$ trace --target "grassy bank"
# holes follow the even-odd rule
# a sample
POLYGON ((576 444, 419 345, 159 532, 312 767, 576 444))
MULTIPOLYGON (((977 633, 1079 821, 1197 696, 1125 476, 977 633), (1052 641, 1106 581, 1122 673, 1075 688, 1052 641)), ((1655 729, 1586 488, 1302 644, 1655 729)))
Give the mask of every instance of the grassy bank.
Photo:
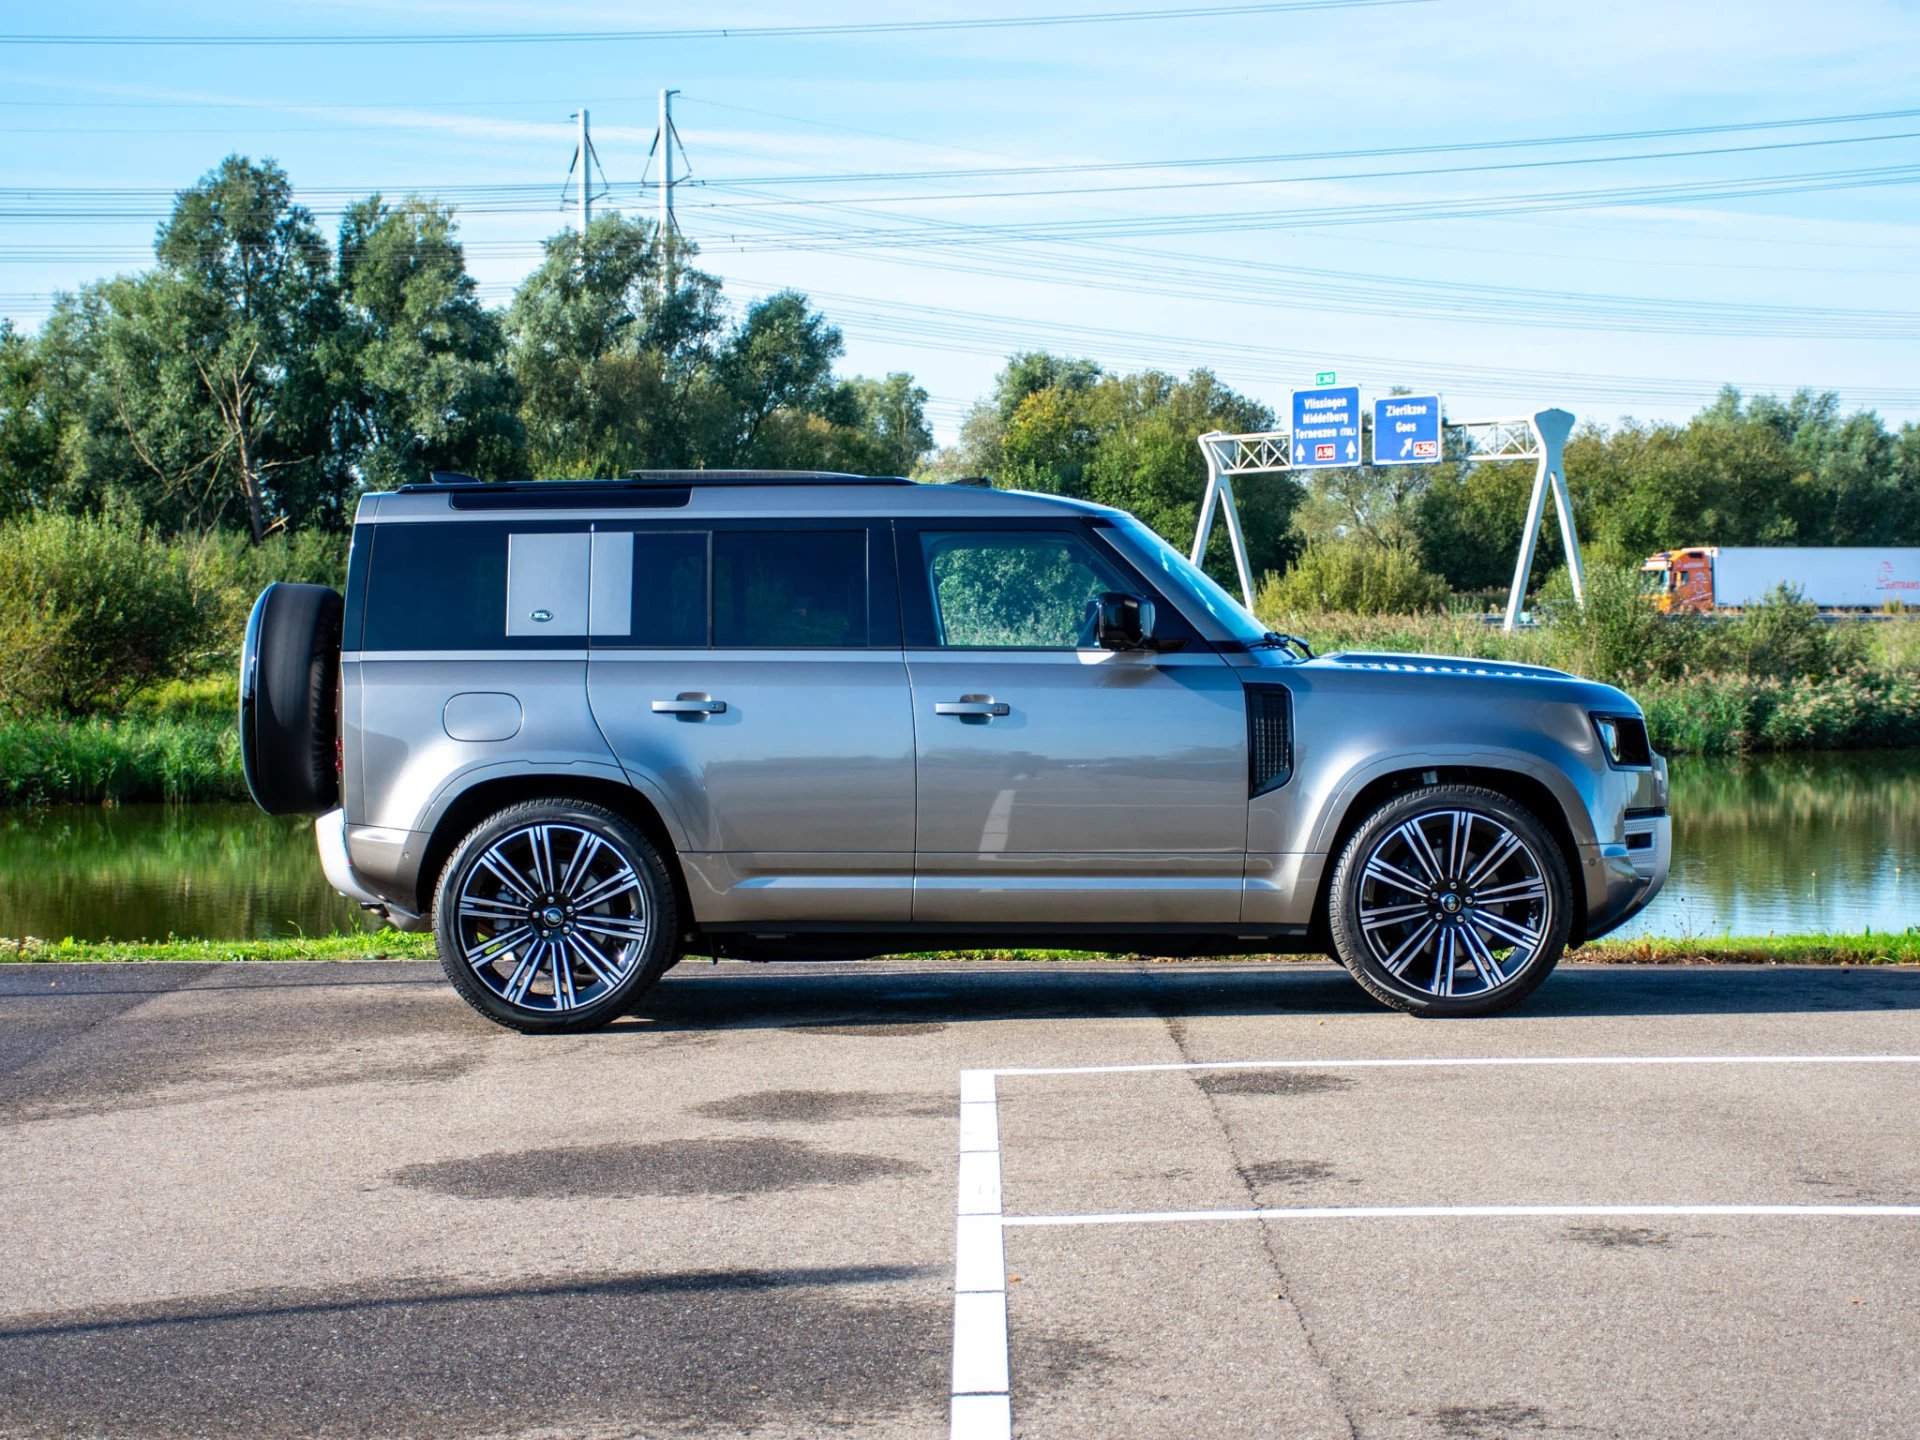
MULTIPOLYGON (((432 936, 387 930, 381 932, 251 941, 169 940, 157 942, 95 942, 0 938, 0 963, 117 962, 332 961, 378 959, 432 959, 432 936)), ((1581 962, 1632 965, 1773 964, 1856 966, 1920 964, 1920 929, 1894 934, 1880 934, 1605 940, 1587 945, 1570 957, 1581 962)), ((950 958, 978 961, 1051 962, 1154 959, 1159 957, 1045 950, 988 950, 901 958, 950 958)), ((1318 961, 1325 957, 1231 957, 1235 959, 1284 959, 1318 961)))
POLYGON ((165 717, 130 715, 111 718, 99 716, 76 720, 36 719, 0 720, 0 804, 25 805, 114 802, 231 800, 248 798, 239 759, 238 733, 233 715, 165 717))

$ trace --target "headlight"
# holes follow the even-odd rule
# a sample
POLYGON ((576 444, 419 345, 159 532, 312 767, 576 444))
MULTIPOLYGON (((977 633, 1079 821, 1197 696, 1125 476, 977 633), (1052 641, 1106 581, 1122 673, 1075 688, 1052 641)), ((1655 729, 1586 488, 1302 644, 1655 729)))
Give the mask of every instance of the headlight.
POLYGON ((1641 717, 1594 714, 1591 718, 1602 747, 1611 765, 1617 768, 1637 768, 1650 766, 1653 762, 1650 745, 1644 721, 1641 717))

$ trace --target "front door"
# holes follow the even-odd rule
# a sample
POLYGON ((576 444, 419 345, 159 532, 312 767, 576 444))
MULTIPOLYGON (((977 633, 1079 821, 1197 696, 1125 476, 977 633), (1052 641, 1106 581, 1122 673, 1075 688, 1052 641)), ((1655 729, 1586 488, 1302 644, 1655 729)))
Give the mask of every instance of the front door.
POLYGON ((1104 591, 1151 593, 1143 580, 1088 524, 1026 522, 900 526, 900 567, 916 745, 918 785, 913 916, 916 922, 1051 924, 1224 924, 1239 920, 1248 816, 1247 725, 1243 689, 1236 674, 1163 601, 1157 606, 1159 635, 1186 638, 1185 647, 1160 653, 1103 651, 1093 641, 1091 601, 1104 591))
POLYGON ((662 796, 685 836, 684 864, 696 915, 705 923, 829 920, 904 922, 910 914, 914 782, 912 728, 887 528, 846 521, 823 524, 783 519, 778 528, 737 522, 595 528, 588 693, 594 717, 634 782, 662 796))

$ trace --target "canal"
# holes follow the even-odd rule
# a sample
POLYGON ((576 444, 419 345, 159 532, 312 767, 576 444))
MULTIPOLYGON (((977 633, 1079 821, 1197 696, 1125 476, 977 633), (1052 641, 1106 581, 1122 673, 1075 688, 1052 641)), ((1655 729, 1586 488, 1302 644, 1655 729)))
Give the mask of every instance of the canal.
MULTIPOLYGON (((1920 922, 1920 751, 1801 755, 1748 760, 1682 759, 1673 764, 1672 804, 1676 828, 1674 873, 1664 894, 1622 933, 1680 937, 1903 930, 1920 922)), ((155 939, 167 937, 257 938, 331 933, 371 924, 355 906, 330 890, 320 872, 307 821, 269 817, 246 805, 17 808, 0 812, 0 937, 155 939)))

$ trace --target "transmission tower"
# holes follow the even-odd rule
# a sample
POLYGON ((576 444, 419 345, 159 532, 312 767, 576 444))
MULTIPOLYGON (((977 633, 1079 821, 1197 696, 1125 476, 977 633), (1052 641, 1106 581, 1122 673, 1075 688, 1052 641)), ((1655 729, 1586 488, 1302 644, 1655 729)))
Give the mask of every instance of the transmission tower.
POLYGON ((673 123, 671 101, 680 91, 673 89, 662 89, 659 96, 659 119, 655 137, 649 151, 649 165, 656 154, 661 158, 661 177, 658 182, 658 225, 662 243, 677 230, 673 207, 674 188, 689 178, 691 169, 684 146, 673 123), (683 167, 680 176, 676 178, 674 167, 674 152, 677 147, 683 167))
MULTIPOLYGON (((591 219, 592 202, 607 193, 607 180, 591 138, 589 111, 584 107, 569 117, 578 123, 578 136, 575 150, 568 171, 568 181, 577 185, 576 199, 579 233, 584 237, 591 219), (593 192, 591 174, 598 170, 601 189, 597 195, 593 192)), ((564 204, 565 191, 563 186, 562 200, 564 204)))

